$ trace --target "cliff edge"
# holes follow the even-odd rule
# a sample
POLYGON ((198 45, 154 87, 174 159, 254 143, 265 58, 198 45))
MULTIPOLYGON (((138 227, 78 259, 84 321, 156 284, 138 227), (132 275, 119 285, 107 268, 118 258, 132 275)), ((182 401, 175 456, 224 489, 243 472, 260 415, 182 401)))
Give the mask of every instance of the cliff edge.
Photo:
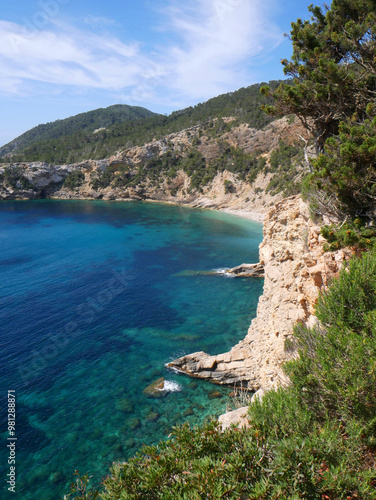
POLYGON ((252 322, 245 338, 232 348, 230 352, 212 356, 203 352, 198 352, 184 356, 170 363, 166 366, 194 377, 206 379, 219 384, 242 384, 251 390, 266 389, 280 385, 284 385, 287 381, 281 365, 295 354, 285 349, 285 340, 292 336, 294 325, 299 322, 310 323, 315 321, 314 311, 319 292, 339 271, 343 264, 350 256, 350 250, 341 250, 335 253, 324 253, 322 247, 325 240, 320 234, 320 227, 314 224, 310 218, 309 209, 299 196, 293 196, 278 203, 268 212, 264 220, 264 239, 260 246, 260 264, 264 265, 265 273, 264 290, 258 305, 256 318, 252 322))

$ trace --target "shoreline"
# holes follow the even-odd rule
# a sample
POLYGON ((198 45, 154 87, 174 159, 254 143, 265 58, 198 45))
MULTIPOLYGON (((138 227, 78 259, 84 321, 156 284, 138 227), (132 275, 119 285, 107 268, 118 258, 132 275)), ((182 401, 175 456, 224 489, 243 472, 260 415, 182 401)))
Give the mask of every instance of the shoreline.
POLYGON ((196 209, 214 210, 215 211, 225 213, 256 222, 263 223, 265 216, 266 215, 256 211, 251 211, 243 209, 233 209, 226 207, 216 206, 206 206, 197 204, 195 203, 199 203, 199 199, 197 202, 183 202, 179 200, 174 201, 166 200, 159 200, 151 199, 137 200, 129 198, 127 199, 121 199, 120 198, 113 200, 101 200, 104 201, 139 201, 145 203, 151 202, 152 203, 158 203, 191 208, 196 209))
MULTIPOLYGON (((217 206, 209 206, 201 205, 199 200, 191 202, 186 202, 182 200, 169 200, 145 199, 123 198, 110 199, 82 198, 84 197, 76 198, 66 198, 54 197, 39 198, 37 199, 69 201, 101 201, 114 203, 115 202, 130 202, 153 203, 163 204, 190 208, 195 209, 213 210, 256 222, 263 223, 265 216, 263 213, 256 211, 251 211, 244 209, 232 209, 227 207, 217 206)), ((32 201, 33 199, 23 199, 7 200, 0 200, 1 201, 32 201)))
POLYGON ((225 208, 219 208, 215 210, 221 211, 228 214, 240 217, 245 219, 255 221, 253 222, 258 222, 263 223, 265 215, 259 212, 253 211, 244 210, 238 209, 240 210, 225 208))

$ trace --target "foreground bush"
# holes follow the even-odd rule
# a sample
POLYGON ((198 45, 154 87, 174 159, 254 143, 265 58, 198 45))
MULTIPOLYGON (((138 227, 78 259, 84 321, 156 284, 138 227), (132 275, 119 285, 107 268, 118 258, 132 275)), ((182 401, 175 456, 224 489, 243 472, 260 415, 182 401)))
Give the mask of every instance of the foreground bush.
POLYGON ((321 234, 327 239, 328 243, 324 245, 324 251, 335 251, 341 248, 350 246, 355 249, 369 249, 376 248, 376 228, 373 226, 367 226, 359 217, 352 222, 344 222, 340 224, 333 224, 324 226, 321 230, 321 234))

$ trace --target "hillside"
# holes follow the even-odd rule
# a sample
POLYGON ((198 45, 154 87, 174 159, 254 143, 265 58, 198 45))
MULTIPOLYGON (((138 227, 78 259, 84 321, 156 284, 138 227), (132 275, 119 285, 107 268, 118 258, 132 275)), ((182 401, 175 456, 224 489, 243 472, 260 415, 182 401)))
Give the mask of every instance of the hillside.
POLYGON ((157 114, 141 107, 117 104, 106 108, 101 108, 64 119, 39 125, 26 132, 0 148, 0 158, 7 155, 12 156, 41 142, 47 143, 52 140, 57 141, 64 137, 72 137, 78 132, 82 132, 90 134, 95 133, 96 130, 110 127, 116 124, 120 124, 128 121, 133 122, 148 117, 157 116, 157 114))
POLYGON ((60 198, 64 199, 151 200, 184 203, 189 205, 247 211, 262 214, 284 196, 298 193, 300 189, 300 180, 303 170, 302 141, 298 138, 303 132, 302 127, 297 120, 286 118, 276 120, 260 130, 244 124, 229 126, 236 120, 231 117, 207 121, 201 126, 195 126, 142 145, 125 149, 106 159, 59 165, 37 162, 6 163, 0 164, 0 199, 60 198))
MULTIPOLYGON (((102 159, 115 154, 118 150, 142 145, 170 134, 176 132, 224 117, 230 117, 234 119, 227 122, 218 122, 212 133, 221 134, 242 123, 246 123, 253 128, 260 129, 273 120, 261 111, 260 106, 271 102, 269 98, 260 94, 261 83, 213 98, 204 103, 174 112, 168 116, 154 114, 141 108, 124 107, 120 105, 79 115, 50 124, 37 126, 0 149, 0 158, 7 163, 35 161, 41 161, 58 164, 73 163, 89 159, 102 159), (99 128, 105 128, 96 133, 92 133, 99 128)), ((268 84, 272 89, 277 87, 280 82, 275 81, 268 84)))

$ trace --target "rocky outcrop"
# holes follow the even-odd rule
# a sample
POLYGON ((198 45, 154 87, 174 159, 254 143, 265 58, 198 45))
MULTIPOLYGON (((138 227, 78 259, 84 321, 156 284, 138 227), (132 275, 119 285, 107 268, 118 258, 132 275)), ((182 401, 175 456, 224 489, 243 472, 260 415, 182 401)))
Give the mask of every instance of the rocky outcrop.
POLYGON ((264 269, 262 264, 257 263, 255 264, 242 264, 233 268, 228 268, 209 270, 198 271, 196 270, 186 270, 178 273, 174 276, 184 277, 207 276, 220 276, 250 278, 264 278, 264 269))
POLYGON ((184 356, 168 364, 168 367, 195 377, 206 379, 219 384, 230 384, 245 383, 248 389, 255 390, 262 388, 267 389, 287 382, 281 366, 291 355, 285 348, 285 342, 292 334, 294 325, 299 322, 309 324, 315 321, 314 311, 319 292, 340 269, 344 261, 350 257, 351 252, 342 250, 335 253, 324 253, 322 247, 324 240, 320 233, 320 227, 315 225, 310 219, 308 206, 298 196, 288 198, 278 203, 268 213, 264 220, 264 238, 260 248, 260 262, 265 271, 264 291, 259 301, 256 318, 252 322, 246 337, 228 352, 214 356, 202 352, 198 352, 184 356))
POLYGON ((164 396, 165 395, 164 388, 165 384, 165 380, 162 376, 155 381, 146 387, 144 388, 143 392, 146 396, 154 398, 160 398, 164 396))
MULTIPOLYGON (((167 179, 162 178, 159 188, 148 181, 145 185, 139 185, 127 187, 110 186, 94 189, 92 185, 93 178, 99 175, 108 168, 113 168, 114 159, 110 158, 106 160, 85 162, 77 164, 65 165, 51 165, 39 162, 14 164, 0 164, 0 200, 33 199, 42 198, 65 199, 146 200, 181 204, 199 208, 225 209, 230 213, 238 215, 247 215, 252 219, 261 221, 266 210, 277 201, 281 200, 281 195, 273 196, 265 193, 265 186, 268 176, 260 174, 252 185, 237 178, 235 174, 225 171, 217 174, 213 180, 205 186, 202 192, 197 190, 190 191, 190 179, 185 172, 179 170, 171 186, 167 179), (76 187, 68 187, 63 183, 69 175, 79 172, 83 175, 83 182, 76 187), (233 193, 225 193, 225 181, 231 182, 236 189, 233 193), (11 179, 4 181, 5 175, 11 179)), ((136 175, 136 169, 132 175, 136 175)))
POLYGON ((221 426, 222 431, 223 431, 234 426, 239 427, 249 427, 249 422, 247 416, 248 410, 248 406, 245 406, 232 411, 226 413, 219 416, 218 421, 221 426))
POLYGON ((227 273, 236 277, 247 277, 262 278, 265 276, 263 264, 259 263, 251 264, 244 264, 244 263, 240 265, 229 269, 228 268, 227 273))

